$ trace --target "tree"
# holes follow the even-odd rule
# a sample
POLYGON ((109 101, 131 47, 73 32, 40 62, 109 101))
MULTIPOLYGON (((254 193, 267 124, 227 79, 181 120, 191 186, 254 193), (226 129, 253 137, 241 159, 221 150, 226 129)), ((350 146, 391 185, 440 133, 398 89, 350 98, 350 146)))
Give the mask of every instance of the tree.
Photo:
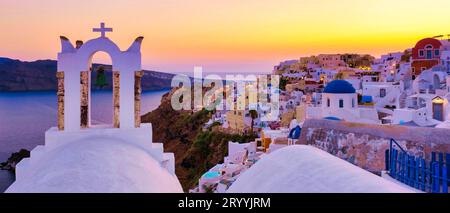
POLYGON ((282 90, 286 90, 286 85, 288 84, 288 80, 286 78, 282 77, 280 78, 279 89, 282 90))
POLYGON ((412 52, 408 50, 405 50, 402 56, 401 57, 401 62, 410 62, 410 59, 412 55, 412 52))
POLYGON ((258 116, 258 114, 256 110, 253 109, 249 111, 250 116, 252 120, 251 121, 251 132, 253 135, 254 118, 255 120, 258 116))
POLYGON ((335 75, 335 79, 338 79, 342 80, 343 78, 343 74, 344 73, 340 72, 335 75))

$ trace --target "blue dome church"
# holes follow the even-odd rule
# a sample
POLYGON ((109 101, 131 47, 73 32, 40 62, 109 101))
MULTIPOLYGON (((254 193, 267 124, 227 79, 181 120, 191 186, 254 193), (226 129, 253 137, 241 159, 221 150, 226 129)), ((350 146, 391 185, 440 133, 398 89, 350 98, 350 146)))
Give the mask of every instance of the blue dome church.
POLYGON ((357 122, 368 123, 380 123, 376 110, 372 108, 358 108, 358 96, 356 91, 352 84, 345 80, 333 80, 327 84, 323 91, 322 96, 322 104, 316 112, 319 115, 311 116, 330 120, 341 121, 357 122))

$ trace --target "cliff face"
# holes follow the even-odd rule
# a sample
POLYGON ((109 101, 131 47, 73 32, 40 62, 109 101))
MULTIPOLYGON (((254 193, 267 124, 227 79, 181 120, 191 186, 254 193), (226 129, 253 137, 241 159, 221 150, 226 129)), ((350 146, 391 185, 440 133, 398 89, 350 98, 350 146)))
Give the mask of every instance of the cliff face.
POLYGON ((56 76, 56 61, 48 60, 42 60, 31 62, 23 62, 18 60, 14 60, 6 58, 0 58, 0 91, 22 91, 45 90, 55 90, 57 85, 56 76))
MULTIPOLYGON (((23 62, 23 61, 0 57, 0 91, 35 91, 56 90, 57 82, 56 75, 57 61, 53 60, 41 60, 30 62, 23 62)), ((142 89, 145 91, 167 89, 171 87, 171 79, 175 75, 171 74, 153 71, 144 71, 144 75, 142 78, 142 89)), ((101 65, 105 67, 105 71, 107 82, 112 82, 111 79, 112 74, 110 65, 101 65)), ((96 73, 92 71, 92 81, 96 80, 96 73)), ((111 89, 111 83, 103 89, 111 89)), ((98 63, 93 65, 95 71, 95 67, 100 66, 98 63)))
POLYGON ((162 96, 161 104, 157 109, 145 115, 143 115, 141 119, 143 123, 152 123, 153 129, 153 141, 164 143, 164 150, 174 153, 176 167, 175 172, 183 187, 184 191, 187 191, 195 186, 202 174, 215 165, 222 162, 227 153, 227 149, 228 141, 232 141, 247 142, 253 140, 255 136, 248 136, 234 135, 221 132, 213 128, 206 130, 202 129, 204 123, 208 121, 212 113, 206 110, 202 110, 194 113, 190 111, 175 111, 171 106, 170 100, 174 90, 162 96))
POLYGON ((188 151, 193 143, 197 135, 201 130, 202 124, 208 120, 208 116, 206 113, 194 115, 187 111, 176 111, 172 109, 170 102, 171 93, 167 93, 162 97, 161 104, 157 109, 147 114, 142 116, 141 121, 144 123, 152 123, 153 129, 153 140, 156 142, 164 142, 164 149, 168 152, 173 152, 175 156, 176 173, 185 191, 191 186, 188 176, 189 174, 189 170, 181 166, 183 160, 189 157, 188 151))

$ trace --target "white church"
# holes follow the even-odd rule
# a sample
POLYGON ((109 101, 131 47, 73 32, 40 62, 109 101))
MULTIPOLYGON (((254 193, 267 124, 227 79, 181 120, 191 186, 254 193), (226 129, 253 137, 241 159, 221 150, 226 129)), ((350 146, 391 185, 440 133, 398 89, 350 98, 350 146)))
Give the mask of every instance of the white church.
POLYGON ((152 143, 152 124, 141 124, 140 117, 141 78, 143 74, 141 70, 141 54, 140 49, 143 37, 138 37, 127 50, 123 51, 119 49, 117 45, 106 36, 106 32, 112 32, 112 28, 106 28, 103 22, 100 28, 94 28, 93 32, 101 32, 100 37, 88 41, 84 43, 78 41, 75 47, 66 37, 61 36, 62 49, 58 56, 57 74, 58 80, 58 126, 51 128, 45 133, 45 145, 34 148, 31 152, 30 158, 23 159, 16 167, 16 180, 5 192, 182 192, 182 188, 175 174, 174 157, 173 153, 165 153, 161 143, 152 143), (90 86, 91 82, 90 73, 93 55, 100 51, 107 53, 112 58, 113 76, 113 125, 91 125, 90 86))
POLYGON ((327 84, 320 96, 321 104, 316 106, 304 104, 304 103, 296 108, 298 112, 303 111, 304 116, 298 119, 302 122, 307 119, 323 119, 340 120, 352 122, 366 123, 379 124, 380 122, 376 109, 373 108, 359 107, 357 93, 352 84, 345 80, 333 80, 327 84))

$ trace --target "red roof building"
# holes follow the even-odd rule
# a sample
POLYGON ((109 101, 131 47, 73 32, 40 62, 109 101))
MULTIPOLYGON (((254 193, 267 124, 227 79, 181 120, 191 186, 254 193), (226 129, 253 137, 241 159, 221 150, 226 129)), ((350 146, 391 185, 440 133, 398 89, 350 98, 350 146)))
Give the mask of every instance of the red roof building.
POLYGON ((411 63, 413 78, 414 78, 418 75, 424 70, 430 69, 434 66, 439 64, 441 51, 440 50, 442 44, 439 40, 432 38, 426 38, 419 41, 412 50, 412 65, 411 63))

